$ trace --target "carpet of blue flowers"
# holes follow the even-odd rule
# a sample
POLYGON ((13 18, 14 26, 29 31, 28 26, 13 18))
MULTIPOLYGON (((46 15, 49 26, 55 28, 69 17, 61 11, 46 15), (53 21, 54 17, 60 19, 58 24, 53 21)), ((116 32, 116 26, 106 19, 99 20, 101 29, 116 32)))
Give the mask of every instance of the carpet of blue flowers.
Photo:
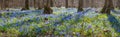
POLYGON ((81 12, 77 12, 77 9, 73 8, 67 8, 69 9, 63 8, 53 8, 53 12, 54 10, 53 14, 42 14, 43 12, 43 10, 33 10, 21 11, 17 10, 19 11, 15 10, 5 11, 0 11, 0 37, 45 37, 43 36, 50 37, 60 37, 58 36, 63 37, 116 37, 120 36, 120 18, 119 14, 115 14, 118 13, 114 10, 113 10, 111 14, 103 14, 99 13, 96 11, 97 9, 90 8, 86 9, 83 9, 85 10, 81 12), (116 13, 114 13, 115 11, 116 13))

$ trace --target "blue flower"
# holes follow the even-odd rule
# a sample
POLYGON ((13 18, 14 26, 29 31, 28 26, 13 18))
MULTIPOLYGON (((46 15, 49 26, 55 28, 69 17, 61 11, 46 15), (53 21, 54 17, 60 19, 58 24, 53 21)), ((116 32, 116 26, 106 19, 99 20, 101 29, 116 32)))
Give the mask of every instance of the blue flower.
POLYGON ((46 21, 45 24, 49 24, 49 21, 46 21))
POLYGON ((116 31, 120 33, 120 29, 118 30, 116 31))
POLYGON ((88 29, 92 27, 91 25, 88 25, 88 29))
POLYGON ((112 15, 108 15, 108 20, 112 23, 118 23, 117 19, 113 16, 112 15))
POLYGON ((21 26, 19 30, 21 33, 23 30, 23 28, 21 26))
POLYGON ((38 16, 36 19, 37 21, 41 19, 39 18, 38 16))
POLYGON ((54 26, 58 26, 60 23, 61 22, 55 22, 54 26))
POLYGON ((77 37, 80 37, 80 33, 76 33, 77 37))
POLYGON ((59 31, 60 35, 64 34, 65 33, 61 31, 60 33, 59 31))
POLYGON ((41 32, 41 28, 37 27, 36 30, 36 32, 37 34, 41 32))
POLYGON ((17 24, 16 22, 16 26, 19 26, 18 22, 17 24))
POLYGON ((65 20, 69 20, 73 17, 72 16, 71 14, 67 16, 62 18, 63 22, 65 20))

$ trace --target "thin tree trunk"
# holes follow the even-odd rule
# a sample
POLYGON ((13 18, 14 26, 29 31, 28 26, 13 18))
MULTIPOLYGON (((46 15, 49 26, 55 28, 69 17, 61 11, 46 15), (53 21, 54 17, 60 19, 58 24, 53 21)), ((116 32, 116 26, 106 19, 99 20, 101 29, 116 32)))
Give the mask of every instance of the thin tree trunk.
POLYGON ((74 5, 74 0, 70 1, 72 2, 72 7, 76 7, 74 5))
POLYGON ((25 7, 22 8, 22 10, 29 10, 29 0, 25 0, 25 7))
POLYGON ((50 0, 47 0, 47 1, 46 5, 50 7, 50 0))
POLYGON ((26 10, 29 10, 29 0, 25 0, 25 6, 26 10))
POLYGON ((9 0, 3 0, 2 4, 3 6, 3 8, 1 9, 6 10, 9 6, 9 0))
POLYGON ((117 6, 120 10, 120 0, 117 0, 117 6))
POLYGON ((78 12, 83 11, 83 0, 79 0, 78 11, 78 12))
POLYGON ((64 1, 66 2, 66 8, 68 8, 68 0, 64 1))
POLYGON ((50 6, 53 7, 53 1, 55 0, 50 0, 50 6))
POLYGON ((41 10, 42 8, 42 4, 41 6, 42 0, 40 0, 38 7, 38 10, 41 10))
POLYGON ((50 7, 50 3, 49 5, 50 0, 47 0, 47 2, 45 6, 44 5, 44 10, 43 14, 52 14, 53 12, 53 11, 50 7))
POLYGON ((110 9, 114 9, 113 0, 109 0, 110 5, 109 3, 110 9))
POLYGON ((57 5, 57 0, 54 0, 54 7, 58 7, 57 6, 56 3, 57 5))
POLYGON ((36 0, 33 0, 34 4, 34 8, 36 8, 36 0))
POLYGON ((1 2, 0 6, 0 10, 2 10, 2 1, 0 1, 1 2))
POLYGON ((113 1, 111 0, 105 0, 105 3, 103 9, 102 8, 101 13, 105 13, 110 14, 110 10, 115 8, 113 6, 113 1))
POLYGON ((5 9, 9 8, 8 7, 8 0, 5 0, 4 4, 5 2, 4 6, 5 4, 5 9))
POLYGON ((94 0, 91 0, 91 7, 94 8, 94 0))
POLYGON ((1 0, 1 10, 3 10, 3 4, 4 0, 1 0))

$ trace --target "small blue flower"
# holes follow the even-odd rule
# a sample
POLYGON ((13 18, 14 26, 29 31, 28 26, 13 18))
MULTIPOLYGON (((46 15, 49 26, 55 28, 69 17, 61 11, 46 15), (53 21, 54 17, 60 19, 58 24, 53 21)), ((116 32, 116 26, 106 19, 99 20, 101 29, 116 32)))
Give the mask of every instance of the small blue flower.
POLYGON ((37 33, 41 32, 41 28, 39 27, 36 28, 36 33, 37 33))
POLYGON ((112 15, 108 15, 108 20, 112 23, 118 23, 117 19, 113 16, 112 15))
POLYGON ((16 26, 19 26, 18 22, 17 24, 16 22, 16 26))
POLYGON ((89 25, 88 24, 88 28, 91 28, 93 26, 89 25))
POLYGON ((64 34, 65 33, 61 31, 60 33, 59 31, 60 35, 64 34))
POLYGON ((49 21, 48 21, 46 22, 45 23, 45 24, 49 24, 49 21))
POLYGON ((23 30, 23 28, 21 26, 19 30, 21 33, 23 30))
POLYGON ((120 33, 120 29, 118 30, 116 31, 120 33))
POLYGON ((76 33, 76 36, 79 37, 80 37, 80 33, 76 33))
POLYGON ((37 21, 41 19, 39 18, 38 16, 36 19, 37 21))

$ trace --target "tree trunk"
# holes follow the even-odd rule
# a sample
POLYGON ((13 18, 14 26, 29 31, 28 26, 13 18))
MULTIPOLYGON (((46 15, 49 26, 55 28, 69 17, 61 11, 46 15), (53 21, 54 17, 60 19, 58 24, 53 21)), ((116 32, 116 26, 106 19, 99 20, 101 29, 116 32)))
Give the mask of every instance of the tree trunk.
POLYGON ((25 7, 22 8, 22 10, 29 10, 29 0, 25 0, 25 7))
POLYGON ((94 8, 95 7, 94 4, 94 0, 91 0, 91 7, 94 8))
POLYGON ((2 10, 6 10, 9 6, 9 0, 2 0, 2 10))
POLYGON ((72 2, 72 6, 70 7, 75 7, 74 4, 74 0, 70 1, 72 2))
POLYGON ((2 0, 0 1, 1 3, 1 9, 0 10, 3 10, 3 4, 4 0, 2 0))
POLYGON ((117 0, 117 6, 120 10, 120 0, 117 0))
POLYGON ((47 0, 47 2, 45 6, 44 5, 44 10, 43 14, 52 14, 53 12, 53 11, 50 7, 49 1, 51 0, 47 0))
POLYGON ((8 1, 10 0, 5 0, 4 4, 5 2, 4 6, 5 4, 5 9, 8 8, 8 4, 9 6, 8 1))
POLYGON ((56 2, 57 0, 54 0, 54 7, 57 7, 56 3, 57 4, 57 2, 56 2))
POLYGON ((66 8, 68 8, 68 0, 64 1, 66 2, 66 8))
POLYGON ((41 3, 45 4, 41 1, 43 0, 40 0, 38 7, 38 10, 41 10, 42 8, 42 7, 41 3))
POLYGON ((83 0, 79 0, 78 11, 79 12, 83 11, 83 0))
POLYGON ((50 0, 50 6, 53 7, 53 1, 55 0, 50 0))
POLYGON ((101 12, 101 13, 105 13, 110 14, 110 10, 115 8, 113 6, 113 1, 111 0, 105 0, 105 3, 103 8, 101 12))
POLYGON ((34 6, 35 10, 36 8, 36 0, 33 0, 34 6))

